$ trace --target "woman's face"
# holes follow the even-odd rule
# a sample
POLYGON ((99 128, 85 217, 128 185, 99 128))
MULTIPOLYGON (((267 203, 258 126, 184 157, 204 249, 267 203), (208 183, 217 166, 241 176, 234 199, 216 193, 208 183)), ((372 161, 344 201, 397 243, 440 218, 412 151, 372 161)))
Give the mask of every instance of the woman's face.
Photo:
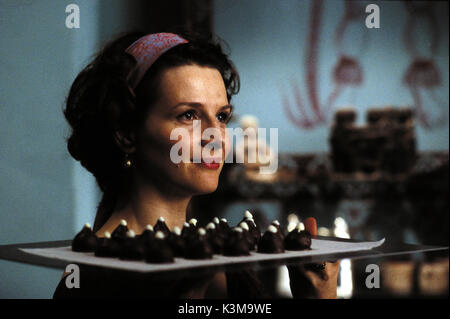
POLYGON ((221 75, 217 69, 195 65, 186 65, 167 69, 160 74, 159 99, 150 108, 143 126, 136 136, 136 149, 135 154, 136 168, 139 175, 143 180, 174 194, 191 195, 213 192, 217 188, 219 175, 226 155, 225 150, 229 149, 229 138, 226 132, 226 126, 232 110, 228 100, 225 86, 221 75), (203 133, 206 128, 213 128, 218 133, 215 137, 216 146, 215 153, 209 152, 203 153, 202 162, 194 164, 194 149, 198 151, 207 150, 206 145, 212 146, 213 136, 203 141, 199 132, 203 133), (181 147, 189 159, 189 163, 174 163, 171 150, 177 143, 177 150, 181 147), (171 133, 177 128, 185 132, 188 139, 176 135, 176 139, 171 140, 171 133), (218 164, 204 164, 212 161, 218 164))

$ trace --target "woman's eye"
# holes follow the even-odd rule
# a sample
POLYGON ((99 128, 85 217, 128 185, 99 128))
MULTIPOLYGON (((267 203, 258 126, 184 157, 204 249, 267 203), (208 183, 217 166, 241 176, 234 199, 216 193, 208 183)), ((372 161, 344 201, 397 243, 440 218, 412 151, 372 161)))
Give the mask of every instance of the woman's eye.
POLYGON ((190 121, 194 119, 195 119, 195 112, 193 111, 187 111, 177 117, 179 118, 177 119, 190 121))
POLYGON ((231 113, 223 112, 222 112, 218 114, 217 117, 218 120, 223 123, 228 123, 231 117, 231 113))

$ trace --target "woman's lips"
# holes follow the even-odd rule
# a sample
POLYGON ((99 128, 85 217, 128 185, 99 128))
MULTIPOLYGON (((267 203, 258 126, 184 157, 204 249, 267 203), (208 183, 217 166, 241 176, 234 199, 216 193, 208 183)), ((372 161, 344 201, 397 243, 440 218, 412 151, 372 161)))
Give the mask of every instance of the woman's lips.
POLYGON ((202 161, 203 162, 199 163, 202 167, 210 169, 218 169, 220 166, 221 159, 209 159, 206 161, 202 159, 202 161))

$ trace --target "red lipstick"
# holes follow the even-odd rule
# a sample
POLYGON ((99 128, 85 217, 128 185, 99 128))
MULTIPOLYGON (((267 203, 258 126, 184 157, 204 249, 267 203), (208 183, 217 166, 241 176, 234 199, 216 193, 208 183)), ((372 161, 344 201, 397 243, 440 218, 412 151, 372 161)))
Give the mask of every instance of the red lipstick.
POLYGON ((210 169, 218 169, 220 166, 220 160, 218 159, 214 159, 211 161, 212 160, 207 161, 210 163, 205 162, 202 158, 202 162, 200 163, 202 167, 210 169))

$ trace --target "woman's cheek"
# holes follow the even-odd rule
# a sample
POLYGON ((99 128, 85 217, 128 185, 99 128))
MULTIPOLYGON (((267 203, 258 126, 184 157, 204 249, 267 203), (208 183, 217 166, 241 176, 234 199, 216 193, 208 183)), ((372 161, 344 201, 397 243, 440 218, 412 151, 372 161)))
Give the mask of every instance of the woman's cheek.
POLYGON ((230 137, 228 133, 228 130, 225 129, 223 140, 224 157, 223 160, 224 162, 231 150, 231 142, 230 137))

